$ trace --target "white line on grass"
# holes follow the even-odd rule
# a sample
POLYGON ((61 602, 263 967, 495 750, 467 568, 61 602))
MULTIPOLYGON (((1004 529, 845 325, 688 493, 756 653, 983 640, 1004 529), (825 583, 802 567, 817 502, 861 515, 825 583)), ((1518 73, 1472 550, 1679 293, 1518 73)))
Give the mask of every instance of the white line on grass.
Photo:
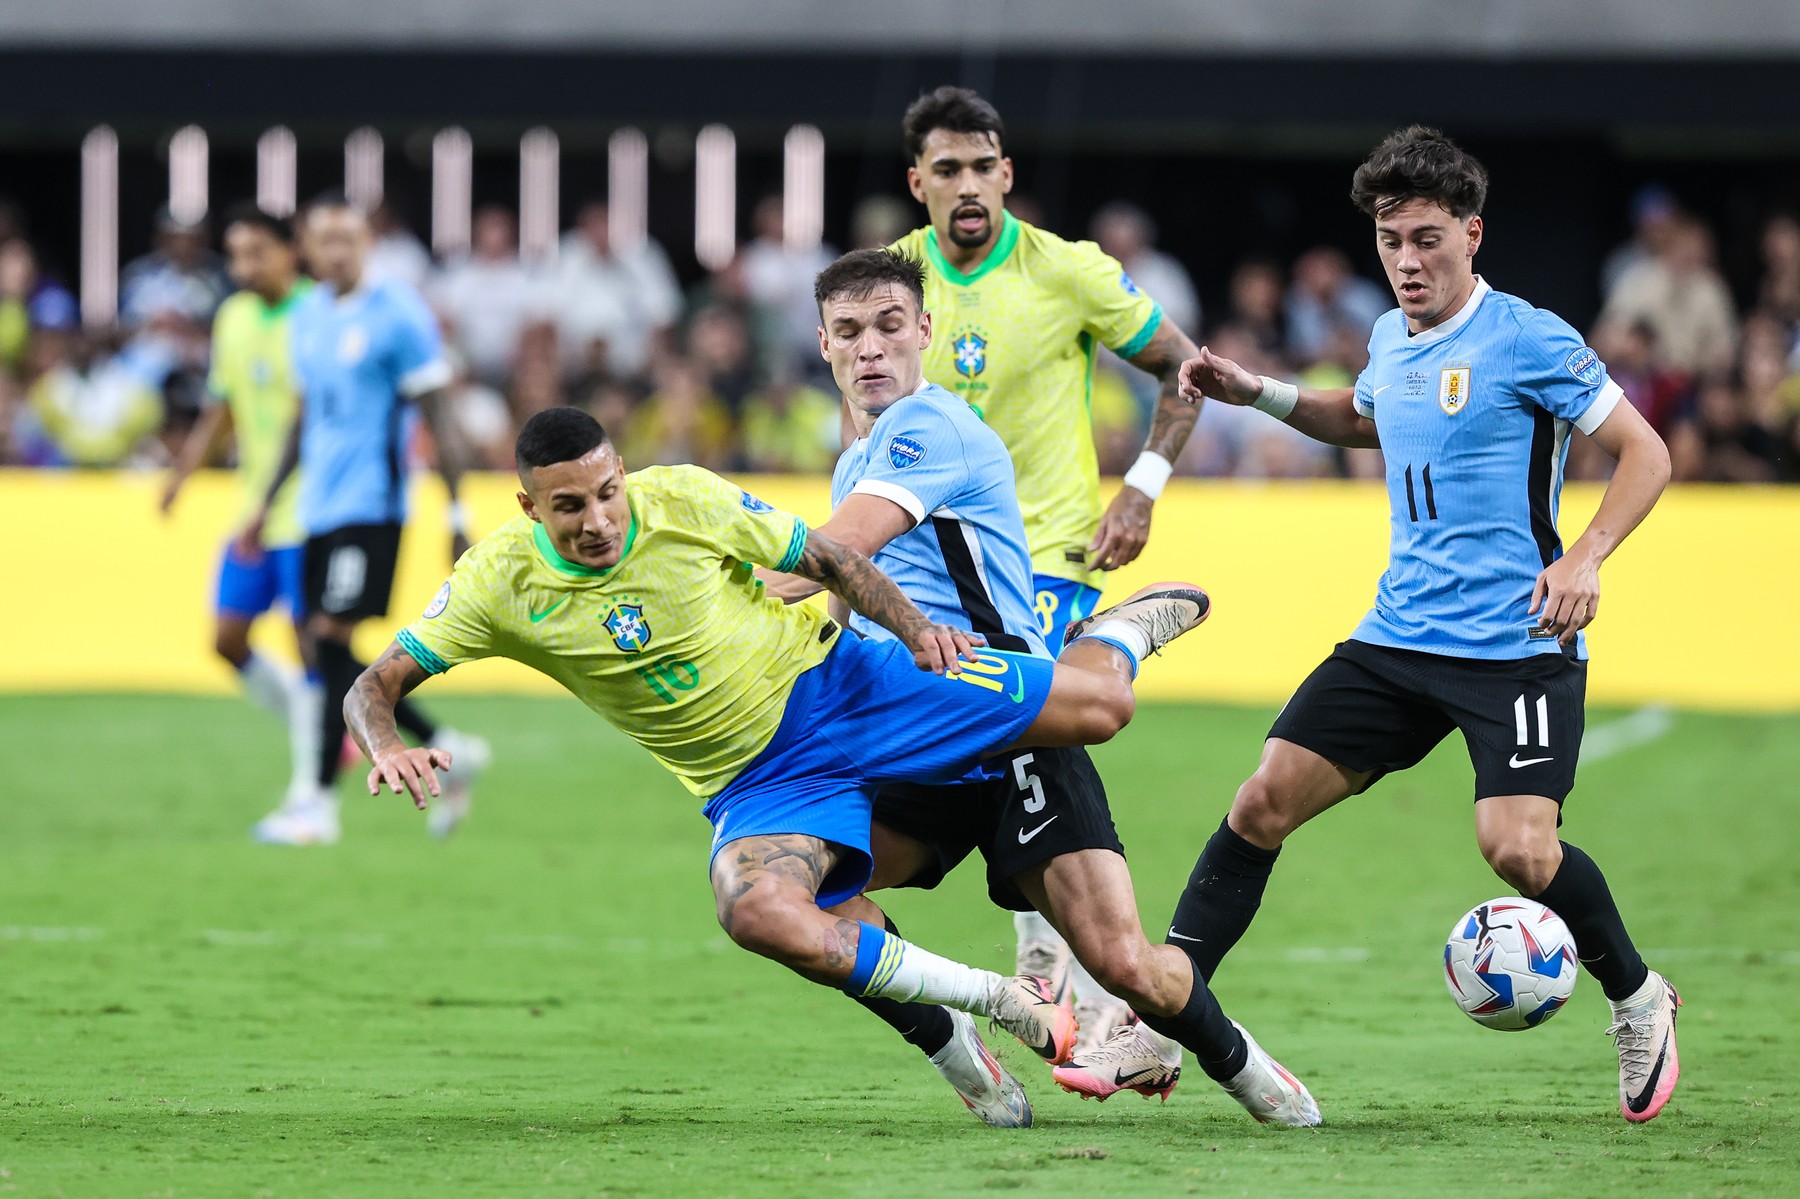
POLYGON ((1666 706, 1649 705, 1621 718, 1607 722, 1588 730, 1582 739, 1581 759, 1584 764, 1603 760, 1656 741, 1669 733, 1674 725, 1674 715, 1666 706))

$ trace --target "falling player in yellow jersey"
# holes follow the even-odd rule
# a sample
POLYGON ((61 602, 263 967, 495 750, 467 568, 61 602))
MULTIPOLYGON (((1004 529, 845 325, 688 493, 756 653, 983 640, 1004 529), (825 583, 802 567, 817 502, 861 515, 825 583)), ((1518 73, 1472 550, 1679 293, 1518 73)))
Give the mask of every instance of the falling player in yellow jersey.
MULTIPOLYGON (((1005 443, 1012 457, 1032 565, 1036 612, 1047 644, 1059 648, 1066 626, 1095 612, 1105 572, 1133 562, 1148 539, 1153 508, 1197 419, 1198 407, 1178 394, 1180 364, 1198 349, 1131 280, 1121 264, 1090 242, 1071 242, 1022 221, 1004 209, 1014 179, 999 113, 972 90, 945 85, 917 99, 904 116, 908 187, 931 221, 895 244, 927 264, 926 304, 938 331, 925 359, 925 378, 960 394, 1005 443), (1103 513, 1090 408, 1095 351, 1099 343, 1160 380, 1160 394, 1144 450, 1103 513)), ((1020 970, 1053 978, 1059 997, 1067 994, 1072 969, 1083 1011, 1084 1039, 1100 1040, 1127 1010, 1074 964, 1067 947, 1040 915, 1029 911, 1015 915, 1020 970)))
MULTIPOLYGON (((211 457, 228 433, 235 439, 237 470, 243 496, 236 522, 240 529, 258 508, 273 476, 298 406, 288 347, 288 315, 312 282, 300 275, 292 225, 249 204, 228 212, 224 238, 231 275, 242 289, 223 302, 214 320, 206 408, 184 444, 161 495, 161 511, 170 513, 188 477, 211 457)), ((294 624, 296 640, 304 647, 302 548, 305 537, 295 511, 297 476, 282 487, 269 511, 260 553, 245 553, 235 528, 222 553, 216 589, 214 645, 218 654, 236 670, 249 698, 282 719, 290 734, 291 775, 284 804, 301 804, 313 796, 319 720, 318 681, 255 652, 248 643, 252 623, 280 599, 294 624)))
POLYGON ((516 446, 523 513, 469 551, 422 616, 359 678, 345 702, 346 722, 373 762, 369 789, 405 789, 422 808, 451 756, 437 748, 408 749, 397 734, 393 707, 413 687, 463 661, 502 655, 544 672, 649 751, 699 797, 714 829, 711 874, 720 923, 737 944, 853 995, 918 1000, 991 1017, 1053 1063, 1072 1053, 1076 1021, 1034 978, 1006 978, 931 955, 881 927, 824 911, 861 893, 871 877, 870 823, 874 787, 895 780, 950 781, 978 769, 983 757, 1015 744, 1062 746, 1103 742, 1129 722, 1138 660, 1200 622, 1206 599, 1197 589, 1174 583, 1107 612, 1057 660, 979 647, 981 638, 931 622, 868 559, 698 467, 649 468, 629 477, 601 427, 581 410, 558 407, 532 417, 516 446), (864 641, 809 605, 786 606, 765 592, 756 565, 811 578, 898 638, 864 641))

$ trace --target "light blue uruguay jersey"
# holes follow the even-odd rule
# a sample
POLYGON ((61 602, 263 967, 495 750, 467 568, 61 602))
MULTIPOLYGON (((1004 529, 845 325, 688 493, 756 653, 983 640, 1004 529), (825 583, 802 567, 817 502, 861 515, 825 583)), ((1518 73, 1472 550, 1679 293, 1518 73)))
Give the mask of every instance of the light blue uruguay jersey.
MULTIPOLYGON (((910 515, 915 526, 879 550, 872 559, 931 620, 981 633, 994 648, 1048 656, 1033 608, 1032 573, 1012 462, 1006 446, 961 397, 928 382, 920 391, 897 401, 879 415, 868 436, 853 443, 838 460, 832 483, 833 508, 854 494, 871 494, 896 504, 910 515)), ((892 639, 890 632, 859 615, 852 615, 851 628, 869 637, 892 639)))
POLYGON ((292 364, 304 402, 301 445, 302 481, 298 504, 299 518, 310 534, 320 534, 350 525, 402 522, 406 511, 406 444, 411 427, 409 401, 448 383, 452 376, 434 317, 416 291, 394 280, 363 285, 340 300, 324 283, 314 287, 298 304, 289 320, 292 364))
MULTIPOLYGON (((1390 310, 1376 323, 1369 345, 1369 363, 1355 383, 1356 410, 1376 423, 1385 463, 1391 513, 1390 560, 1373 608, 1350 636, 1357 641, 1451 656, 1501 660, 1562 651, 1555 639, 1538 633, 1529 604, 1538 574, 1563 553, 1556 523, 1570 428, 1593 433, 1624 394, 1595 353, 1566 322, 1478 279, 1474 294, 1457 315, 1435 328, 1411 336, 1401 310, 1390 310)), ((1577 638, 1577 657, 1586 658, 1585 641, 1577 638)))

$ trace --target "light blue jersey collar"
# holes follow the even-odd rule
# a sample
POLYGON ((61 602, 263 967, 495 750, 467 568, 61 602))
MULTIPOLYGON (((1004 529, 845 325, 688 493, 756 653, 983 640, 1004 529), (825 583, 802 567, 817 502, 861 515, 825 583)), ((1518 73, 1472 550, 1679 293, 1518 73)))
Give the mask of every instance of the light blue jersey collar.
POLYGON ((1467 301, 1457 313, 1449 319, 1430 329, 1417 333, 1408 333, 1406 344, 1409 349, 1431 344, 1449 338, 1471 321, 1484 300, 1492 290, 1483 277, 1477 273, 1475 277, 1475 287, 1467 301))

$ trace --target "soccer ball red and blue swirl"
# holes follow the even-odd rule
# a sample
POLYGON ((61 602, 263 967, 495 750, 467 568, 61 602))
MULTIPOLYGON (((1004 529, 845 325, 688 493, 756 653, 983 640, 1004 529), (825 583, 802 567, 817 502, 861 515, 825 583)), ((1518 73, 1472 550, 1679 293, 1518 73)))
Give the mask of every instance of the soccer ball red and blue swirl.
POLYGON ((1550 909, 1528 899, 1509 897, 1478 905, 1455 923, 1447 943, 1443 960, 1447 987, 1460 1008, 1476 1022, 1490 1028, 1515 1032, 1538 1026, 1559 1011, 1573 993, 1578 967, 1575 943, 1565 923, 1550 909))

